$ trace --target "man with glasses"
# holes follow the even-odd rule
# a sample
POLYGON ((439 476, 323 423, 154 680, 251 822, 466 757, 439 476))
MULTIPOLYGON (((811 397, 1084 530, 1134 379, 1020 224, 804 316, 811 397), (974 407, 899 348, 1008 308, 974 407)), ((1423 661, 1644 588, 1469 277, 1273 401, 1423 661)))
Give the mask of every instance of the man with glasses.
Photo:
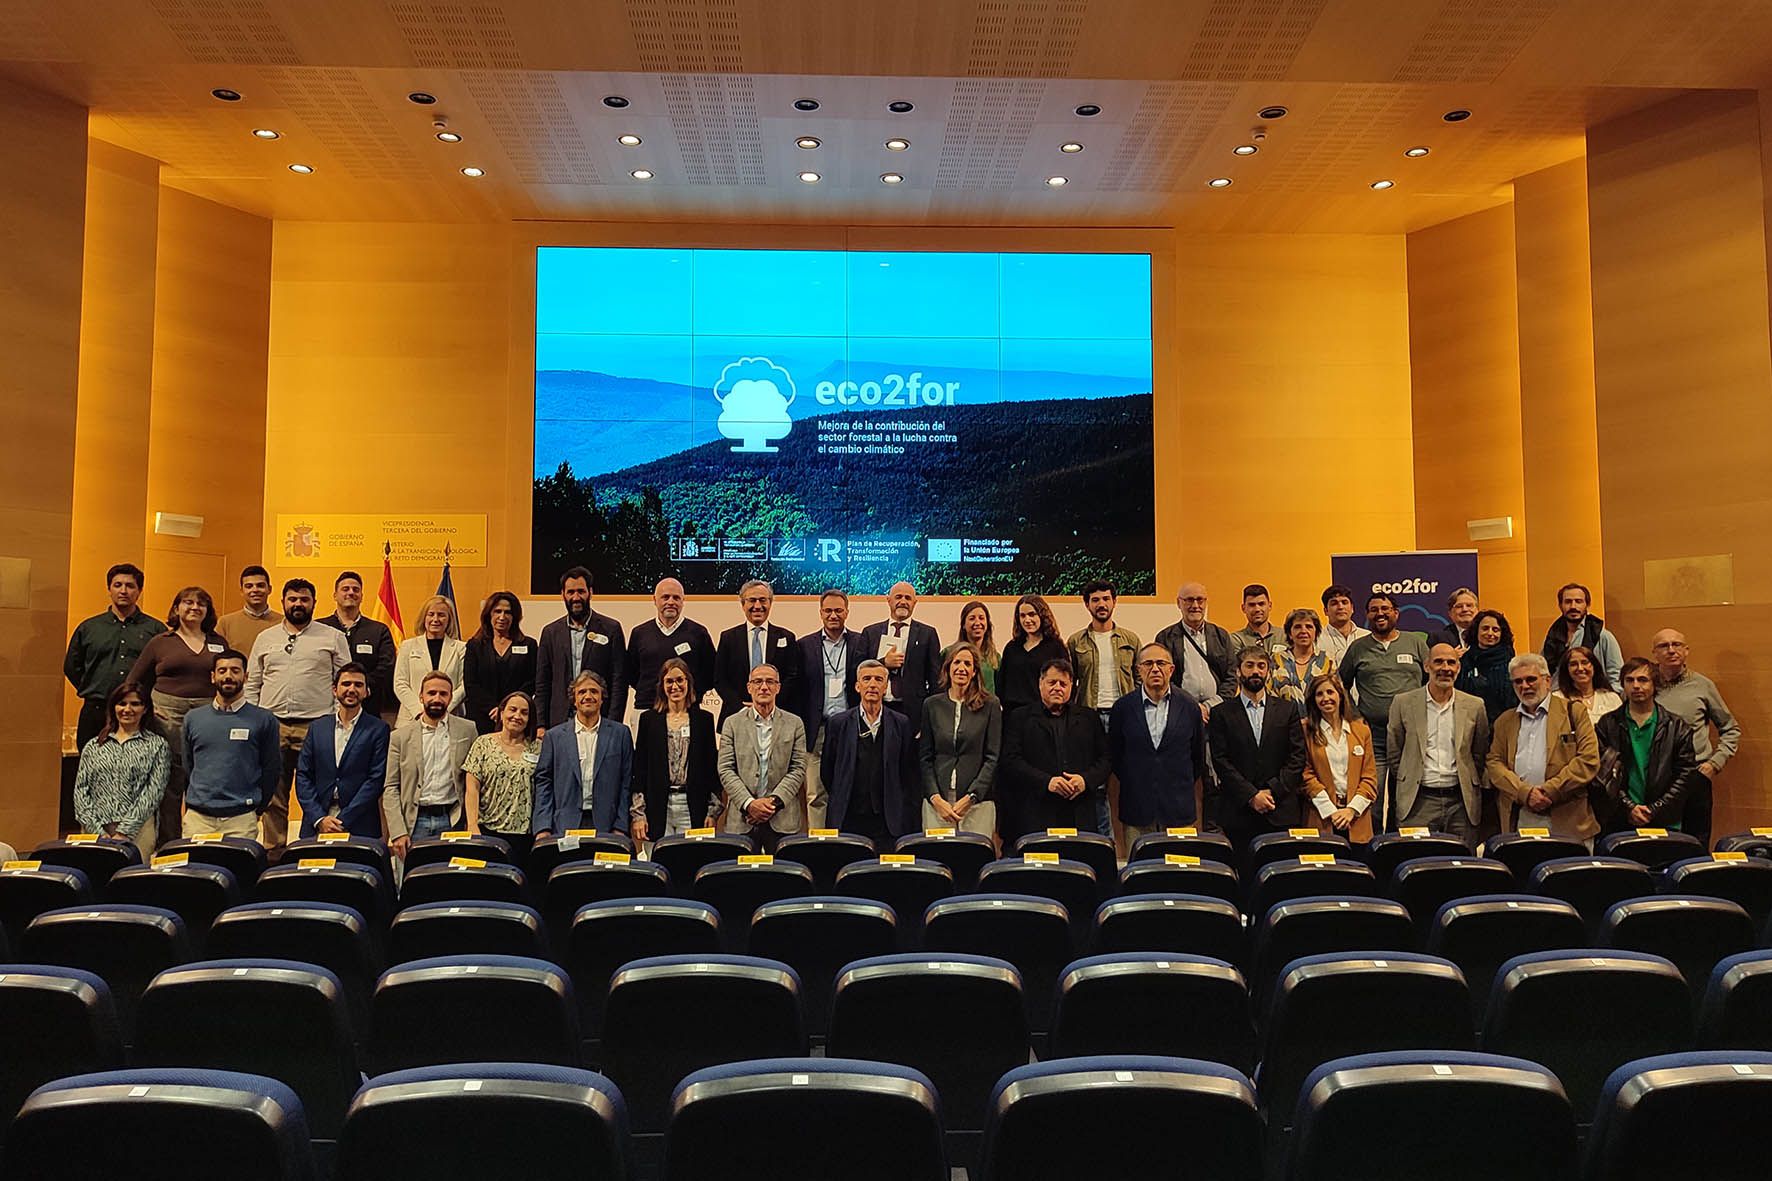
POLYGON ((717 768, 725 798, 725 832, 749 834, 764 852, 773 853, 782 835, 800 832, 803 824, 802 792, 805 784, 807 756, 804 727, 796 715, 777 706, 782 680, 774 665, 763 662, 751 670, 746 682, 750 703, 728 717, 722 725, 717 768))
POLYGON ((1500 797, 1502 831, 1536 828, 1548 829, 1551 835, 1590 843, 1600 829, 1589 802, 1588 787, 1600 768, 1599 746, 1584 704, 1551 695, 1552 680, 1548 664, 1539 653, 1522 653, 1509 662, 1509 675, 1520 704, 1497 717, 1486 762, 1488 780, 1500 797))
POLYGON ((770 623, 774 591, 768 582, 752 578, 741 585, 738 597, 745 621, 722 632, 717 643, 714 666, 714 688, 721 700, 717 722, 722 726, 744 706, 748 698, 750 672, 766 662, 778 670, 780 695, 790 701, 795 699, 798 679, 798 661, 793 659, 792 645, 797 641, 794 632, 770 623))
POLYGON ((1138 651, 1135 664, 1140 688, 1118 699, 1110 713, 1108 739, 1111 764, 1119 783, 1118 810, 1128 849, 1139 836, 1177 826, 1194 826, 1200 813, 1205 767, 1204 723, 1196 699, 1171 683, 1176 666, 1167 646, 1151 642, 1138 651))
POLYGON ((245 696, 248 702, 270 711, 279 720, 282 775, 262 815, 263 843, 269 861, 274 864, 286 849, 289 797, 310 723, 334 710, 333 687, 336 671, 352 660, 343 633, 312 618, 317 595, 313 583, 299 578, 286 581, 282 594, 283 617, 279 624, 258 634, 248 660, 245 696))
POLYGON ((1693 784, 1683 804, 1682 828, 1710 847, 1713 784, 1717 775, 1737 751, 1741 735, 1740 726, 1711 679, 1688 668, 1689 647, 1685 636, 1677 630, 1665 629, 1656 633, 1652 641, 1657 683, 1656 705, 1691 725, 1701 779, 1693 784))
POLYGON ((1236 693, 1233 659, 1233 640, 1228 630, 1207 620, 1208 592, 1202 583, 1186 582, 1178 589, 1177 604, 1181 612, 1180 621, 1158 631, 1154 641, 1167 649, 1173 661, 1178 686, 1201 704, 1203 718, 1212 707, 1236 693))

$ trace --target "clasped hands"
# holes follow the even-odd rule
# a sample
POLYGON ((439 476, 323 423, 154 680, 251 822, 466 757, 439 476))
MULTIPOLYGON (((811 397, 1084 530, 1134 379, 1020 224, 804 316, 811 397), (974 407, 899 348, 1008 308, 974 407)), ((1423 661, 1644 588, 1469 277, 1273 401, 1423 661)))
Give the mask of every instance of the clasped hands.
POLYGON ((1086 789, 1086 783, 1081 775, 1073 773, 1052 776, 1049 780, 1048 791, 1068 800, 1078 798, 1086 789))

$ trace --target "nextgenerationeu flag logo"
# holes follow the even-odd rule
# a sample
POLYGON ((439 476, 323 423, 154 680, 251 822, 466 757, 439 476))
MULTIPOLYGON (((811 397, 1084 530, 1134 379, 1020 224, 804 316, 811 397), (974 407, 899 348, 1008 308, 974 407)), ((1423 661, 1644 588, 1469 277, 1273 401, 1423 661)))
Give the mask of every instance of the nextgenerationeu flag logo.
POLYGON ((793 379, 787 371, 766 357, 744 357, 725 366, 714 386, 714 395, 723 407, 716 424, 724 437, 737 441, 731 451, 743 453, 775 453, 780 449, 770 444, 790 434, 793 424, 788 412, 797 395, 793 379))

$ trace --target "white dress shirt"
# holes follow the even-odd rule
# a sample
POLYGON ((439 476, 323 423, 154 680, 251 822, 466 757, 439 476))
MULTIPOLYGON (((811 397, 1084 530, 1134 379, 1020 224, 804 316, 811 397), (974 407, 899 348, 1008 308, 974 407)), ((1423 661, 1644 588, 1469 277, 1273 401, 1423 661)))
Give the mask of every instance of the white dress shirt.
POLYGON ((601 722, 600 718, 590 726, 586 726, 582 719, 574 715, 574 730, 578 754, 581 782, 581 811, 590 812, 592 805, 595 760, 601 722))
POLYGON ((459 785, 451 754, 452 750, 447 719, 434 723, 428 717, 420 719, 422 751, 421 781, 416 799, 418 806, 454 805, 459 798, 459 785))
POLYGON ((333 744, 335 767, 342 762, 343 754, 358 723, 364 714, 360 707, 349 722, 343 721, 342 710, 335 712, 335 728, 333 744))
POLYGON ((312 621, 299 632, 291 632, 286 624, 268 628, 255 639, 248 663, 245 698, 282 719, 315 719, 333 710, 332 683, 336 669, 351 660, 344 634, 328 625, 312 621))
POLYGON ((1546 778, 1547 755, 1548 701, 1541 701, 1534 710, 1521 703, 1517 708, 1521 718, 1519 728, 1513 769, 1521 781, 1529 787, 1544 785, 1546 778))
POLYGON ((1430 690, 1426 699, 1426 729, 1424 747, 1423 785, 1434 787, 1449 787, 1458 785, 1455 714, 1456 692, 1442 705, 1435 700, 1430 690))

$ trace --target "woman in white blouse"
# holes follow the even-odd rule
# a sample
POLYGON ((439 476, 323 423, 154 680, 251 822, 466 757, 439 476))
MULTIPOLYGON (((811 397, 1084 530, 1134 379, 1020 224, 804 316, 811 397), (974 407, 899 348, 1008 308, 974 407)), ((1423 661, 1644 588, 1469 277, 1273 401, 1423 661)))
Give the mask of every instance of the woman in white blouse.
POLYGON ((1304 774, 1305 791, 1316 812, 1315 823, 1321 833, 1340 835, 1352 842, 1370 842, 1373 826, 1371 810, 1377 799, 1376 761, 1369 728, 1354 709, 1337 675, 1331 673, 1315 676, 1309 686, 1305 721, 1307 756, 1304 774))
POLYGON ((1597 722, 1599 718, 1621 706, 1622 698, 1608 682, 1604 670, 1592 649, 1584 646, 1574 646, 1567 650, 1558 672, 1558 687, 1555 694, 1569 700, 1582 702, 1586 706, 1590 722, 1597 722))
POLYGON ((449 600, 442 596, 433 596, 425 602, 420 614, 422 634, 405 640, 399 648, 394 673, 394 690, 400 707, 396 728, 411 724, 424 713, 419 692, 423 678, 433 670, 445 673, 453 682, 450 712, 461 713, 466 693, 465 674, 466 643, 448 634, 454 622, 455 612, 449 600))

